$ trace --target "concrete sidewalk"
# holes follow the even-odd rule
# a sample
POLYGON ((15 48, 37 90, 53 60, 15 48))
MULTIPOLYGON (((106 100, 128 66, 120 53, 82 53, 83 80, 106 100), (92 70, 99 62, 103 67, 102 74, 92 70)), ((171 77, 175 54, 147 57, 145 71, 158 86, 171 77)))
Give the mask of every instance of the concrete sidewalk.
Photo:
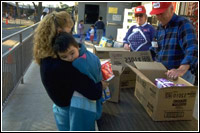
POLYGON ((24 84, 19 84, 15 91, 9 100, 7 105, 4 110, 2 114, 2 131, 57 131, 57 128, 54 119, 52 108, 53 103, 48 96, 41 82, 41 80, 39 70, 39 66, 33 62, 32 62, 24 77, 24 84))

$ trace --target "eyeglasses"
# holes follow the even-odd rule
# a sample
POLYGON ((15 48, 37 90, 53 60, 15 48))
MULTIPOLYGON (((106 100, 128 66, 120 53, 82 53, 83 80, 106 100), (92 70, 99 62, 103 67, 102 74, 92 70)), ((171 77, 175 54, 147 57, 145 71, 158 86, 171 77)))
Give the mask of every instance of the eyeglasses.
POLYGON ((135 17, 143 17, 145 15, 141 14, 135 14, 135 17))

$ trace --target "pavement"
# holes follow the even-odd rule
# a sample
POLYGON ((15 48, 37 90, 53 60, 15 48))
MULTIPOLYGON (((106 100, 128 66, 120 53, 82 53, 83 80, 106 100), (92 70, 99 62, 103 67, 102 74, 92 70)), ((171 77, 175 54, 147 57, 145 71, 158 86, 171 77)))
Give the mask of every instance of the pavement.
POLYGON ((2 131, 55 131, 57 130, 53 115, 52 108, 53 103, 52 102, 49 98, 41 82, 39 70, 39 66, 33 62, 32 63, 28 69, 24 77, 24 84, 19 84, 19 85, 15 90, 9 100, 6 107, 5 108, 2 113, 2 131))

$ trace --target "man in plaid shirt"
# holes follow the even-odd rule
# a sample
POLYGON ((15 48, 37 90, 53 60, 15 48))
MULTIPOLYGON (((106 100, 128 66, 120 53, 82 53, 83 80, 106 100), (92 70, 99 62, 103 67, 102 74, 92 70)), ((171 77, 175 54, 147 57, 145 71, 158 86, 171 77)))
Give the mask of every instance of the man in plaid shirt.
POLYGON ((177 79, 179 76, 191 83, 194 84, 195 78, 193 71, 197 69, 198 53, 198 48, 197 46, 198 42, 196 37, 194 28, 190 22, 186 18, 179 16, 176 15, 173 11, 173 6, 171 2, 152 2, 153 10, 149 13, 152 15, 156 15, 158 20, 160 21, 160 25, 158 27, 155 37, 157 40, 157 45, 152 45, 151 49, 155 54, 155 60, 162 63, 168 70, 166 73, 169 78, 173 79, 177 79))

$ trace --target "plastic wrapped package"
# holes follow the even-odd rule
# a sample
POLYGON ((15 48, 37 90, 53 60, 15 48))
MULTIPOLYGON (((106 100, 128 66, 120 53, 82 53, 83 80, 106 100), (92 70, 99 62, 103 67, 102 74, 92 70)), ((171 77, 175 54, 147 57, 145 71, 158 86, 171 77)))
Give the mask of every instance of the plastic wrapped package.
POLYGON ((162 78, 156 78, 155 81, 157 83, 155 83, 158 88, 162 88, 174 86, 174 83, 166 79, 162 78))
MULTIPOLYGON (((102 62, 101 65, 101 69, 104 82, 105 81, 110 81, 113 77, 114 79, 114 76, 111 66, 110 60, 106 60, 102 62)), ((107 87, 107 88, 103 90, 102 102, 104 102, 109 99, 111 98, 111 94, 110 93, 109 87, 107 87)))
POLYGON ((155 80, 155 84, 158 88, 162 88, 176 86, 180 86, 181 87, 186 85, 184 84, 175 84, 171 81, 168 80, 164 78, 156 78, 155 80))

